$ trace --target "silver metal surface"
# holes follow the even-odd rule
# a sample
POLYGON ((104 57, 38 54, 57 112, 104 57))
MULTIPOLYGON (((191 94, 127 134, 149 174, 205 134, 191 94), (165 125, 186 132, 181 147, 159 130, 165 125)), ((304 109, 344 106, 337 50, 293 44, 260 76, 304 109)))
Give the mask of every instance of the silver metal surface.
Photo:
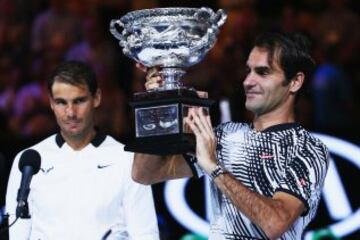
POLYGON ((119 42, 124 54, 147 67, 151 67, 158 66, 162 68, 161 74, 164 76, 165 84, 162 90, 173 89, 182 87, 179 80, 184 73, 184 69, 197 63, 202 60, 215 43, 220 26, 223 25, 226 19, 226 14, 220 9, 215 13, 211 9, 203 7, 204 8, 161 8, 140 10, 131 12, 127 14, 119 19, 113 19, 110 24, 110 31, 119 42))

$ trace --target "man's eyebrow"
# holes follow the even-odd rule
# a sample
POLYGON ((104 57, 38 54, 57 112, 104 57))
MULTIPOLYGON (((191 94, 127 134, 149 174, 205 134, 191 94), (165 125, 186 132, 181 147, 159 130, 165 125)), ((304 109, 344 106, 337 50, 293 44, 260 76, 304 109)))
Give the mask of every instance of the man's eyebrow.
POLYGON ((53 97, 54 102, 55 101, 57 101, 60 102, 58 101, 65 102, 66 102, 66 100, 60 97, 53 97))
POLYGON ((271 69, 271 67, 267 66, 257 66, 253 69, 255 69, 255 71, 270 71, 271 69))
MULTIPOLYGON (((271 69, 272 67, 268 65, 260 65, 256 66, 253 66, 253 69, 271 69)), ((246 63, 245 67, 251 69, 252 67, 248 65, 250 64, 246 63)))
POLYGON ((80 97, 75 97, 77 98, 67 100, 63 98, 59 97, 54 97, 53 100, 55 101, 62 102, 73 101, 71 102, 75 101, 84 100, 88 99, 88 96, 78 96, 80 97))
POLYGON ((73 99, 74 100, 84 100, 88 98, 88 96, 80 96, 73 99))

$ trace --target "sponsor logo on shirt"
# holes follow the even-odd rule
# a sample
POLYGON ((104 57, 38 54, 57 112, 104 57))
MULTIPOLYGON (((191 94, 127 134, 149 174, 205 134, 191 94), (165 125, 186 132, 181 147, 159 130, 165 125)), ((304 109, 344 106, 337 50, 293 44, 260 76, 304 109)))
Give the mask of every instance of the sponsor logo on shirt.
POLYGON ((100 169, 106 168, 112 165, 110 164, 106 165, 98 165, 97 168, 100 169))
POLYGON ((47 169, 41 168, 39 169, 45 174, 47 174, 54 169, 54 166, 51 167, 47 169))

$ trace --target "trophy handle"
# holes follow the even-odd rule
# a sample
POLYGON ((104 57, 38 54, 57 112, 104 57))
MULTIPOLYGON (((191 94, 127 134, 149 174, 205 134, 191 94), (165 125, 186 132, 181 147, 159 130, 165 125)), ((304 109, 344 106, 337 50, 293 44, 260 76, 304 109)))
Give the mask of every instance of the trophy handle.
POLYGON ((125 40, 124 36, 121 33, 120 34, 116 28, 116 26, 121 26, 119 27, 124 28, 124 24, 118 19, 118 20, 113 19, 112 21, 111 19, 110 26, 110 31, 112 34, 116 39, 120 40, 120 43, 124 41, 125 40))
POLYGON ((219 9, 215 14, 212 9, 205 7, 201 7, 198 12, 195 13, 195 17, 199 19, 202 19, 206 21, 209 20, 211 24, 211 28, 215 28, 217 29, 223 25, 224 24, 227 17, 227 14, 221 9, 219 9))
POLYGON ((131 57, 131 55, 127 44, 126 37, 125 37, 128 32, 127 32, 123 23, 119 19, 117 20, 113 19, 110 23, 110 31, 115 38, 119 40, 119 44, 123 49, 123 53, 128 56, 131 57), (124 29, 122 33, 119 33, 119 32, 116 27, 117 26, 118 26, 124 29))
POLYGON ((210 21, 211 25, 208 29, 205 35, 198 41, 196 43, 191 49, 191 51, 196 51, 202 48, 207 47, 209 50, 215 43, 216 39, 216 35, 219 31, 219 27, 220 27, 224 24, 227 17, 226 13, 221 9, 219 9, 216 13, 216 15, 210 8, 206 8, 204 7, 200 9, 201 10, 194 15, 198 17, 204 18, 205 15, 202 13, 206 12, 210 18, 210 21))
POLYGON ((221 9, 220 8, 212 18, 213 25, 216 25, 217 28, 221 27, 225 22, 227 17, 227 14, 221 9))

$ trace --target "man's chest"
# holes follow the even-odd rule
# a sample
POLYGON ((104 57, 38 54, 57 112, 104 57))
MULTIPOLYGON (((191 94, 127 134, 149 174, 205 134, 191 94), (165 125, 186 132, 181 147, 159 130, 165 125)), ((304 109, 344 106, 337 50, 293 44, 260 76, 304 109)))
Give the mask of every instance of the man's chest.
POLYGON ((286 172, 290 165, 295 153, 295 146, 293 138, 283 137, 277 137, 246 135, 242 136, 242 137, 230 135, 220 140, 218 148, 218 159, 224 164, 225 168, 231 172, 235 177, 248 187, 263 194, 271 196, 277 187, 280 180, 286 177, 286 172))
POLYGON ((106 211, 108 207, 116 203, 120 205, 122 193, 123 179, 117 165, 109 163, 101 163, 89 160, 88 162, 66 163, 58 163, 50 161, 42 165, 41 169, 34 179, 31 186, 31 193, 30 198, 32 203, 32 207, 38 211, 52 215, 67 215, 77 213, 83 213, 96 214, 97 211, 106 211))

